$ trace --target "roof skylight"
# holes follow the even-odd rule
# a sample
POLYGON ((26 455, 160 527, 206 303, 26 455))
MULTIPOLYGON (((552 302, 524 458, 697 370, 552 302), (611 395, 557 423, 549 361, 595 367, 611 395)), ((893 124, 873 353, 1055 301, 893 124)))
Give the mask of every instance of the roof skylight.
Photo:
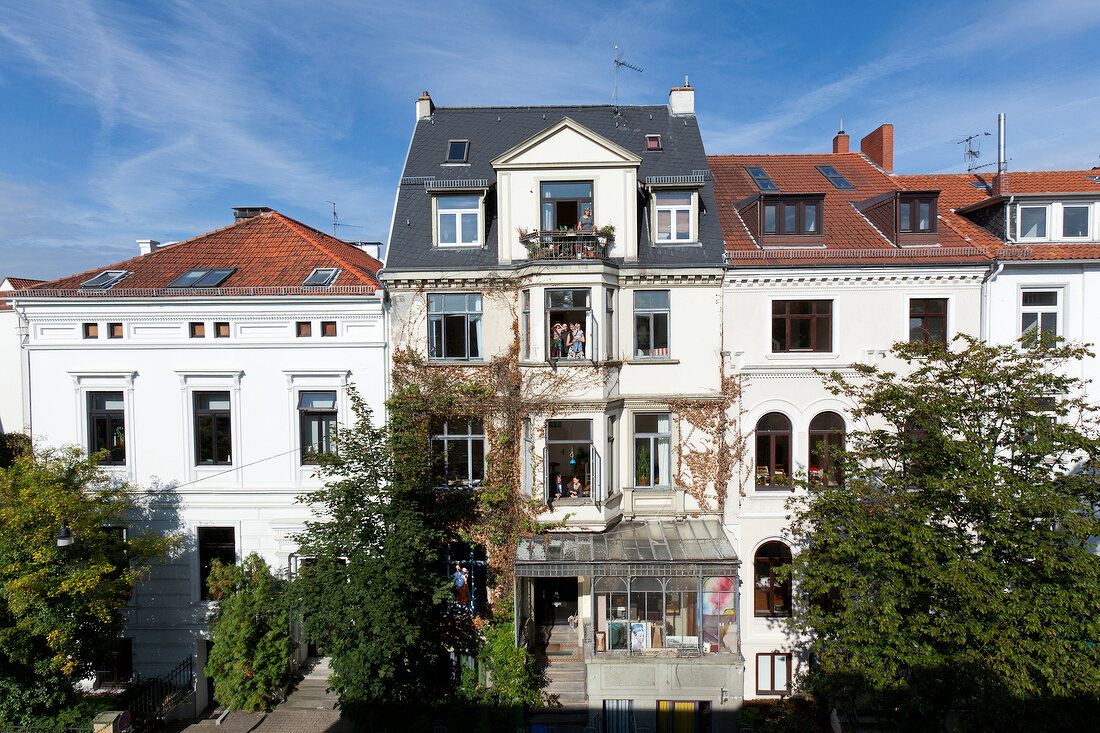
POLYGON ((746 166, 745 170, 751 177, 761 191, 778 191, 779 189, 762 167, 758 166, 746 166))
POLYGON ((647 134, 645 137, 645 149, 648 151, 659 151, 663 150, 661 135, 659 134, 647 134))
POLYGON ((991 190, 991 186, 987 183, 982 181, 970 181, 970 185, 978 189, 989 191, 991 190))
POLYGON ((1085 177, 1095 182, 1100 183, 1100 175, 1088 175, 1085 177))
POLYGON ((836 189, 843 190, 854 190, 855 186, 848 181, 835 167, 828 165, 817 165, 816 167, 822 174, 836 189))
POLYGON ((108 289, 129 274, 128 271, 116 270, 107 270, 86 281, 80 285, 80 289, 108 289))
POLYGON ((314 286, 317 287, 327 287, 333 283, 339 273, 339 269, 335 268, 315 268, 302 285, 308 287, 314 286))
POLYGON ((464 163, 468 161, 469 144, 469 140, 449 140, 447 148, 447 154, 445 162, 450 163, 464 163))
POLYGON ((188 271, 171 283, 168 287, 173 288, 216 288, 234 272, 236 268, 196 268, 188 271))

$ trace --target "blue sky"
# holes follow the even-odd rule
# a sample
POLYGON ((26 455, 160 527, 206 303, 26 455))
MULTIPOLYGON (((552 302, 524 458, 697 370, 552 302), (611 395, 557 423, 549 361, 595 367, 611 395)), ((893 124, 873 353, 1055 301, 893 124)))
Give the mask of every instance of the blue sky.
POLYGON ((413 123, 415 98, 426 89, 439 106, 610 103, 614 44, 645 73, 621 72, 620 103, 665 103, 669 89, 689 74, 708 153, 827 152, 841 117, 854 142, 884 121, 895 124, 895 169, 904 173, 965 170, 959 137, 989 130, 981 145, 985 161, 996 156, 996 114, 1007 113, 1010 169, 1088 168, 1100 164, 1100 66, 1096 55, 1100 6, 1095 0, 1043 0, 1039 2, 829 2, 455 3, 269 0, 126 2, 0 0, 0 275, 52 278, 121 260, 137 253, 136 239, 179 240, 230 224, 232 206, 267 205, 328 232, 335 200, 346 239, 384 240, 413 123))

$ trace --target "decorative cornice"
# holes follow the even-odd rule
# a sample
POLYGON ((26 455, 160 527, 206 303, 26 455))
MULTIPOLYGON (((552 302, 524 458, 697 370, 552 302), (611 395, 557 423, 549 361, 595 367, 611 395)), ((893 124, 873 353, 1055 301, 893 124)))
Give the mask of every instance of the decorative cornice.
POLYGON ((883 274, 809 275, 805 274, 773 275, 760 274, 746 275, 727 274, 725 287, 755 287, 766 286, 775 287, 836 286, 864 287, 868 285, 891 286, 910 286, 917 283, 951 283, 959 285, 980 285, 985 273, 985 268, 978 272, 945 272, 930 274, 883 274))

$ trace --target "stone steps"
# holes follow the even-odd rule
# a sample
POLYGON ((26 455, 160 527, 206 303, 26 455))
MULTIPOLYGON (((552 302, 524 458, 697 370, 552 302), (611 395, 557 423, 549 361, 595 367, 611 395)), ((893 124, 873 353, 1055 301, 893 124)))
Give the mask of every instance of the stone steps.
POLYGON ((312 665, 284 702, 278 706, 277 710, 285 711, 306 710, 335 710, 339 698, 336 693, 329 690, 327 680, 331 673, 328 657, 314 659, 312 665))

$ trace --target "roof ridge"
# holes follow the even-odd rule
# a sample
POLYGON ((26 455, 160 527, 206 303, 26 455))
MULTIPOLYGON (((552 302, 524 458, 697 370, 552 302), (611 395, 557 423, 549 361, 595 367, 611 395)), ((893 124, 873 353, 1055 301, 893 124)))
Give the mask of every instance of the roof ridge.
POLYGON ((379 282, 373 272, 368 278, 363 276, 358 265, 349 262, 343 257, 328 246, 325 240, 331 239, 345 246, 355 249, 370 259, 374 258, 350 244, 330 236, 314 228, 290 218, 278 212, 271 212, 273 218, 278 220, 293 231, 336 260, 350 272, 354 273, 356 277, 370 285, 377 286, 379 282), (320 239, 308 235, 318 235, 320 239), (307 231, 300 231, 299 226, 307 231))

